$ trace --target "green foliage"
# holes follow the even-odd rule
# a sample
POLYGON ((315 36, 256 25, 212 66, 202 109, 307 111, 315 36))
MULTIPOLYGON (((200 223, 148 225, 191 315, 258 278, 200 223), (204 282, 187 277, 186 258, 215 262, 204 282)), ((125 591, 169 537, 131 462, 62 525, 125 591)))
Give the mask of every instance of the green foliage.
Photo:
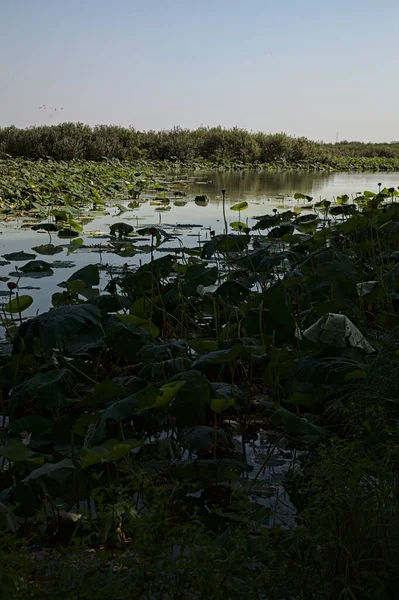
MULTIPOLYGON (((15 296, 18 284, 10 282, 3 313, 8 339, 0 358, 1 412, 0 479, 0 532, 26 551, 30 539, 41 546, 68 547, 69 557, 80 546, 114 551, 113 559, 74 569, 62 580, 57 595, 86 598, 95 581, 104 597, 262 597, 266 588, 273 598, 344 598, 347 590, 360 597, 391 597, 396 592, 387 575, 397 554, 396 529, 385 524, 395 522, 397 451, 398 344, 395 329, 398 325, 397 212, 394 189, 378 193, 364 192, 363 200, 351 205, 343 194, 337 206, 322 205, 329 227, 316 213, 299 217, 291 210, 256 218, 255 226, 230 234, 211 235, 194 256, 169 249, 161 256, 162 244, 173 239, 167 229, 148 226, 134 232, 143 237, 150 260, 137 266, 125 265, 110 274, 104 293, 99 293, 100 267, 90 263, 72 274, 54 301, 67 304, 25 320, 18 314, 31 306, 31 296, 15 296), (292 502, 292 515, 283 511, 292 502)), ((118 191, 139 204, 141 192, 149 187, 163 200, 179 184, 130 167, 115 164, 112 178, 107 164, 86 165, 79 186, 71 165, 59 167, 75 200, 97 205, 118 191)), ((23 597, 26 584, 32 597, 52 594, 51 569, 44 569, 40 577, 28 559, 29 569, 0 574, 7 597, 23 597)), ((16 274, 48 273, 66 262, 47 263, 29 259, 16 274)), ((16 186, 17 204, 32 202, 40 213, 40 200, 27 188, 24 174, 16 186)), ((289 140, 277 135, 264 152, 290 151, 289 140)), ((126 241, 107 237, 107 250, 125 253, 126 241)), ((52 216, 71 224, 72 212, 60 207, 52 216)), ((54 164, 38 162, 33 169, 52 170, 54 164)), ((55 247, 37 246, 51 255, 55 247)), ((114 229, 122 236, 133 231, 114 229)))

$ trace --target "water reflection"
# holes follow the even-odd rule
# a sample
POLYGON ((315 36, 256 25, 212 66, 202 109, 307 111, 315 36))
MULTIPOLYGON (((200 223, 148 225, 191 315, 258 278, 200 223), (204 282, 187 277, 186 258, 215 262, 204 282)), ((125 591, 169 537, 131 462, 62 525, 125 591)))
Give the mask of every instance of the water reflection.
POLYGON ((269 198, 274 199, 278 193, 288 194, 292 195, 297 192, 314 196, 317 201, 321 197, 332 200, 334 196, 342 194, 356 195, 356 193, 368 189, 378 192, 378 183, 381 182, 383 187, 399 187, 399 173, 385 173, 381 172, 363 173, 330 173, 303 171, 299 172, 213 171, 205 174, 191 174, 195 182, 202 181, 210 181, 205 185, 193 184, 191 190, 196 194, 207 194, 212 202, 221 203, 221 189, 227 189, 227 200, 231 202, 242 201, 257 201, 269 198))
MULTIPOLYGON (((242 200, 257 200, 275 197, 278 193, 294 194, 295 192, 306 193, 310 191, 316 195, 320 191, 328 186, 329 181, 334 175, 327 173, 301 172, 283 172, 279 173, 244 171, 215 171, 194 178, 198 181, 204 181, 208 178, 211 182, 206 185, 200 185, 194 184, 192 189, 196 193, 207 193, 211 199, 215 196, 220 196, 221 189, 227 189, 228 197, 231 201, 242 200)), ((215 203, 222 199, 216 198, 215 203)))

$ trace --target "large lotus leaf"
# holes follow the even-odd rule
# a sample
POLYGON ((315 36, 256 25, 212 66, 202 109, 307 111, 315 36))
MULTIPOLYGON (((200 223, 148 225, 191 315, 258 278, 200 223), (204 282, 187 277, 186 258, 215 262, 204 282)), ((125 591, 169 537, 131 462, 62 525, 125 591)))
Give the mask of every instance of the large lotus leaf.
MULTIPOLYGON (((134 273, 121 277, 117 281, 118 285, 127 293, 133 296, 133 300, 135 300, 149 291, 154 287, 157 288, 157 281, 161 278, 167 277, 173 271, 174 259, 170 254, 165 256, 144 264, 134 273)), ((115 291, 115 281, 111 281, 105 290, 114 293, 115 291)))
POLYGON ((355 204, 350 204, 348 205, 334 206, 330 208, 330 214, 335 215, 333 216, 344 215, 352 215, 357 214, 358 210, 355 204))
POLYGON ((341 347, 345 347, 349 346, 362 349, 369 354, 375 351, 373 347, 367 341, 359 330, 345 315, 332 313, 328 313, 322 317, 310 327, 303 332, 303 336, 309 340, 330 346, 341 347))
POLYGON ((102 439, 105 431, 105 425, 107 420, 121 421, 133 416, 137 410, 147 410, 165 407, 169 405, 186 382, 183 380, 168 383, 158 388, 150 385, 135 394, 124 399, 116 402, 107 408, 102 414, 101 420, 94 436, 93 441, 97 442, 102 439))
POLYGON ((139 356, 141 350, 148 342, 152 337, 150 333, 142 327, 138 327, 130 323, 120 323, 109 330, 105 339, 106 345, 118 356, 127 360, 133 361, 139 356))
POLYGON ((255 230, 261 230, 270 228, 277 225, 281 220, 281 217, 278 215, 265 215, 260 217, 256 217, 257 221, 256 225, 251 229, 255 230))
POLYGON ((114 313, 120 310, 128 307, 128 301, 125 297, 115 294, 102 294, 96 298, 90 299, 90 304, 96 306, 100 309, 103 314, 114 313))
POLYGON ((279 407, 272 416, 272 420, 275 425, 282 424, 289 435, 305 436, 311 440, 318 441, 327 435, 327 430, 315 425, 304 418, 294 414, 283 407, 279 407))
POLYGON ((6 444, 0 446, 0 456, 4 457, 9 461, 14 463, 21 462, 27 462, 35 464, 44 464, 44 457, 37 454, 32 451, 29 446, 24 443, 21 438, 17 439, 12 438, 7 440, 6 444))
POLYGON ((320 220, 318 214, 309 214, 305 215, 295 218, 294 224, 300 231, 307 232, 315 230, 320 220))
POLYGON ((35 480, 46 478, 50 479, 62 486, 76 468, 72 460, 68 458, 66 458, 56 463, 47 463, 41 467, 32 471, 29 475, 22 480, 22 483, 29 483, 35 480))
POLYGON ((212 294, 216 291, 217 287, 216 285, 202 286, 204 285, 198 285, 196 291, 196 292, 201 298, 205 298, 203 297, 208 294, 212 294))
MULTIPOLYGON (((292 315, 292 313, 286 302, 286 295, 285 290, 282 284, 278 284, 271 287, 263 293, 263 308, 268 311, 268 315, 266 317, 270 329, 276 329, 283 328, 288 332, 293 332, 295 328, 295 321, 292 315)), ((277 331, 278 335, 281 331, 277 331)))
POLYGON ((364 370, 366 368, 366 355, 362 349, 349 347, 341 348, 329 346, 325 346, 318 352, 300 359, 298 363, 298 369, 294 377, 291 381, 288 380, 285 387, 287 397, 296 392, 307 394, 312 394, 316 397, 322 397, 328 388, 342 385, 347 375, 354 370, 364 370))
POLYGON ((216 398, 211 401, 211 409, 214 413, 219 414, 220 414, 230 408, 230 407, 235 405, 235 402, 233 398, 228 399, 224 398, 216 398))
POLYGON ((257 271, 260 264, 264 259, 270 256, 269 248, 261 248, 251 252, 245 253, 245 255, 238 257, 234 262, 242 269, 247 270, 252 272, 257 271))
POLYGON ((208 286, 214 284, 218 277, 218 267, 213 267, 209 268, 203 265, 195 264, 189 266, 185 272, 183 286, 183 292, 185 296, 195 295, 198 285, 208 286))
POLYGON ((213 382, 210 384, 213 392, 213 397, 217 399, 223 399, 228 400, 233 399, 236 404, 240 405, 244 404, 244 395, 237 385, 223 382, 213 382))
POLYGON ((149 263, 144 263, 136 272, 136 274, 147 273, 149 272, 154 274, 157 277, 167 277, 172 272, 175 261, 174 257, 168 253, 167 255, 154 260, 149 263))
POLYGON ((152 343, 142 348, 142 352, 140 354, 140 359, 144 362, 162 361, 171 358, 176 358, 180 356, 184 356, 187 352, 187 346, 186 342, 177 340, 171 340, 170 342, 159 344, 152 343))
POLYGON ((201 354, 204 353, 213 351, 218 349, 218 344, 215 340, 199 339, 194 340, 188 340, 187 345, 197 353, 201 354))
POLYGON ((10 423, 9 428, 9 434, 19 434, 26 432, 34 438, 38 439, 47 434, 51 432, 53 428, 51 420, 37 415, 28 415, 10 423))
POLYGON ((67 281, 70 282, 79 280, 85 282, 85 287, 89 287, 93 286, 98 285, 100 280, 98 267, 96 265, 90 264, 75 272, 71 276, 67 281))
POLYGON ((159 394, 159 390, 153 386, 151 384, 145 388, 128 397, 113 403, 112 405, 105 409, 103 413, 95 434, 93 438, 93 443, 100 441, 104 435, 106 422, 109 420, 120 421, 132 417, 138 409, 143 410, 153 405, 154 405, 159 394))
POLYGON ((232 347, 227 349, 213 351, 201 356, 197 359, 193 365, 194 369, 202 370, 206 370, 210 368, 214 365, 229 365, 231 364, 244 354, 247 353, 245 349, 241 344, 236 344, 232 347))
POLYGON ((294 225, 293 225, 289 223, 284 223, 270 230, 267 235, 268 238, 275 239, 280 238, 288 234, 292 234, 294 230, 294 225))
POLYGON ((157 337, 160 332, 159 328, 147 318, 140 317, 133 314, 119 313, 115 316, 124 323, 131 324, 136 326, 141 327, 150 333, 153 337, 157 337))
POLYGON ((239 302, 247 298, 251 291, 236 281, 230 280, 224 282, 215 290, 214 295, 232 303, 239 302))
POLYGON ((52 309, 22 324, 19 329, 19 335, 23 340, 28 350, 33 347, 35 338, 39 338, 42 348, 46 349, 55 348, 61 343, 82 332, 87 326, 94 325, 100 325, 100 318, 101 314, 98 308, 89 304, 82 304, 74 306, 66 306, 52 309))
POLYGON ((284 252, 274 253, 269 256, 265 253, 262 259, 256 268, 256 271, 262 273, 270 273, 274 269, 284 263, 291 265, 299 261, 300 255, 297 253, 290 251, 282 251, 284 252))
POLYGON ((104 337, 104 332, 102 328, 97 326, 91 326, 76 335, 70 338, 66 344, 65 349, 69 356, 80 356, 89 355, 93 351, 97 351, 105 348, 104 337))
POLYGON ((133 449, 139 447, 142 443, 136 439, 132 439, 120 441, 120 440, 111 439, 98 446, 87 448, 85 447, 80 450, 81 464, 83 469, 95 464, 109 463, 118 461, 128 454, 133 449))
POLYGON ((360 229, 365 227, 367 224, 367 218, 363 215, 359 214, 350 217, 344 222, 338 226, 338 229, 345 234, 350 234, 354 233, 360 229))
POLYGON ((142 378, 135 376, 126 376, 122 377, 117 377, 113 378, 113 381, 123 388, 127 394, 131 395, 145 388, 147 384, 146 380, 142 378))
POLYGON ((114 381, 107 379, 97 384, 91 393, 87 393, 83 400, 85 405, 92 408, 97 407, 101 407, 116 399, 125 397, 127 394, 123 387, 114 381))
MULTIPOLYGON (((213 448, 215 436, 215 429, 216 428, 204 425, 188 429, 181 430, 179 434, 179 441, 185 448, 191 452, 205 451, 210 450, 213 448)), ((219 447, 223 445, 226 449, 228 445, 228 438, 224 429, 217 429, 217 443, 219 447)))
POLYGON ((249 242, 249 237, 240 235, 231 234, 225 235, 221 234, 214 237, 209 241, 205 242, 202 251, 202 258, 210 259, 214 253, 218 251, 223 252, 230 252, 228 251, 236 252, 241 251, 245 249, 249 242))
POLYGON ((39 409, 65 406, 70 404, 70 400, 66 399, 63 392, 62 387, 64 383, 69 381, 74 378, 73 374, 68 370, 64 368, 48 372, 46 373, 38 373, 18 386, 14 388, 12 395, 14 403, 21 406, 25 405, 27 401, 35 400, 39 409))
POLYGON ((203 425, 206 419, 206 411, 210 404, 212 391, 209 382, 205 376, 197 370, 191 370, 180 373, 173 378, 172 381, 185 381, 185 385, 178 391, 173 400, 170 407, 171 414, 175 417, 178 427, 184 426, 203 425))
POLYGON ((346 204, 349 200, 349 196, 346 194, 344 194, 340 196, 337 196, 336 200, 338 205, 342 205, 346 204))
MULTIPOLYGON (((73 425, 72 430, 73 434, 80 436, 85 437, 88 432, 88 428, 93 425, 97 425, 101 417, 101 413, 99 412, 97 413, 86 413, 81 416, 77 419, 73 425)), ((85 443, 91 440, 91 434, 88 439, 85 439, 85 443)))
POLYGON ((306 267, 310 267, 313 273, 315 267, 317 267, 322 264, 334 262, 339 269, 340 267, 339 263, 351 263, 351 262, 347 255, 341 252, 336 252, 331 248, 321 248, 321 249, 313 253, 311 257, 306 258, 298 267, 301 271, 306 267))
POLYGON ((180 389, 185 385, 186 381, 185 380, 181 381, 176 381, 170 382, 160 387, 154 403, 146 408, 156 408, 168 406, 171 402, 176 396, 180 389))

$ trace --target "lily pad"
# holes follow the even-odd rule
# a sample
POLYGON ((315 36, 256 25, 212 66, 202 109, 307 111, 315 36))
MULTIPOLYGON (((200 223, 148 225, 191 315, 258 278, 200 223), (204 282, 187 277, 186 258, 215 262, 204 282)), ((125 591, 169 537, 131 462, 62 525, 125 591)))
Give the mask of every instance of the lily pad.
POLYGON ((8 274, 13 277, 24 277, 39 278, 51 276, 53 275, 53 271, 50 264, 43 261, 37 260, 39 261, 31 261, 27 263, 16 272, 8 274))
POLYGON ((20 252, 16 252, 2 255, 7 261, 20 261, 31 260, 36 258, 36 254, 27 253, 23 251, 18 251, 20 252))
POLYGON ((61 238, 76 238, 79 234, 79 232, 75 230, 67 228, 63 229, 58 232, 58 236, 61 238))
MULTIPOLYGON (((38 246, 31 248, 34 250, 39 254, 44 255, 49 255, 49 256, 57 254, 63 252, 63 248, 61 246, 57 246, 52 244, 46 244, 38 246)), ((35 256, 32 257, 35 258, 35 256)))

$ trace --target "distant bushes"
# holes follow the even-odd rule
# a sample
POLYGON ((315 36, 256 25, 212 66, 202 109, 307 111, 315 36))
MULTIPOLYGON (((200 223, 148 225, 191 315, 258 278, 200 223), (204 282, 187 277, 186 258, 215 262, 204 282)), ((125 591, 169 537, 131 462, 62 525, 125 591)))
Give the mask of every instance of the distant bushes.
POLYGON ((278 134, 251 133, 243 129, 204 128, 191 131, 177 127, 166 131, 141 131, 114 126, 103 125, 92 127, 79 123, 65 123, 53 126, 40 126, 23 129, 12 127, 0 128, 0 156, 24 157, 33 159, 50 157, 56 160, 85 159, 97 161, 106 158, 116 158, 122 160, 135 160, 140 158, 152 160, 207 160, 217 162, 241 162, 246 163, 283 161, 290 162, 320 160, 326 159, 328 154, 323 145, 311 141, 305 138, 294 138, 282 133, 278 134))
POLYGON ((109 125, 90 127, 81 123, 64 123, 53 126, 40 126, 22 129, 13 126, 0 129, 0 156, 22 157, 35 159, 48 157, 57 160, 85 159, 99 161, 105 158, 114 158, 122 160, 135 160, 139 159, 188 161, 197 160, 205 160, 222 163, 278 163, 316 162, 329 164, 335 157, 364 157, 399 158, 399 143, 385 144, 363 144, 359 142, 342 142, 338 144, 325 144, 314 142, 303 137, 295 138, 282 133, 276 134, 254 133, 238 128, 226 129, 219 127, 189 130, 178 127, 163 131, 139 131, 135 129, 109 125))
POLYGON ((361 158, 390 158, 399 159, 399 142, 383 143, 368 143, 343 141, 338 143, 325 145, 326 149, 335 155, 344 157, 361 158))

